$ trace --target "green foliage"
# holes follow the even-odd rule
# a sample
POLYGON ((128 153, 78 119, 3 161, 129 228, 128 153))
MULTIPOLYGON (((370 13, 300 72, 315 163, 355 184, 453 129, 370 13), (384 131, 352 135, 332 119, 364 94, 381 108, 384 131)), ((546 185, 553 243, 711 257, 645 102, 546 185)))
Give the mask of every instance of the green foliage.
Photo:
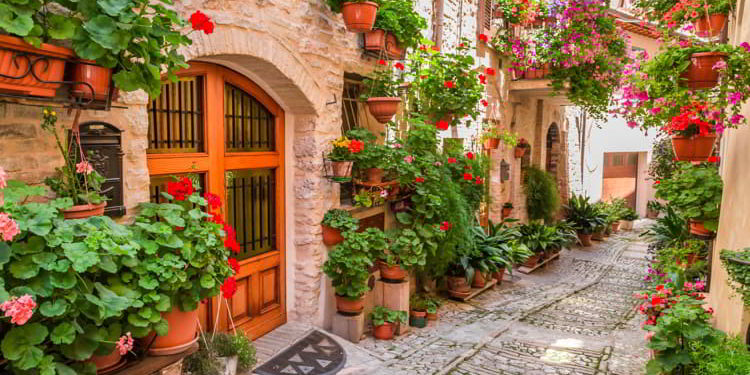
POLYGON ((652 159, 649 165, 648 173, 651 178, 657 181, 659 181, 671 178, 677 168, 677 164, 672 144, 671 137, 666 136, 662 136, 654 142, 652 150, 652 159))
POLYGON ((655 223, 650 226, 641 236, 645 236, 650 239, 656 248, 661 248, 676 245, 682 243, 686 240, 691 237, 687 220, 680 215, 668 204, 665 208, 665 216, 656 219, 655 223))
POLYGON ((409 303, 411 310, 420 311, 424 311, 431 314, 435 314, 442 303, 438 297, 429 294, 421 293, 414 293, 410 298, 410 303, 409 303))
POLYGON ((359 225, 359 220, 352 217, 350 212, 345 210, 339 209, 331 209, 326 212, 323 217, 322 224, 327 226, 342 231, 340 232, 354 231, 358 229, 359 225))
MULTIPOLYGON (((704 241, 691 239, 678 244, 658 250, 656 258, 659 262, 659 269, 667 272, 672 271, 672 268, 677 267, 684 269, 688 268, 688 264, 691 257, 705 258, 707 251, 706 245, 704 241)), ((705 267, 705 262, 699 261, 701 267, 705 267)), ((692 274, 700 270, 693 270, 692 274)), ((687 277, 687 269, 685 272, 687 277)))
POLYGON ((369 268, 373 265, 373 261, 377 255, 382 253, 386 247, 385 235, 379 229, 369 228, 363 232, 343 232, 344 241, 336 246, 329 254, 328 258, 323 266, 323 272, 331 279, 336 292, 340 296, 352 299, 358 299, 369 289, 367 283, 370 275, 369 268))
POLYGON ((556 226, 546 225, 540 222, 531 222, 528 224, 520 225, 519 230, 521 234, 521 240, 533 253, 542 253, 554 249, 559 249, 565 244, 567 240, 558 229, 556 226))
POLYGON ((742 296, 745 306, 750 307, 750 264, 745 264, 750 262, 750 247, 739 251, 727 250, 722 250, 720 258, 723 266, 726 270, 729 276, 728 284, 733 288, 735 292, 742 296))
POLYGON ((427 28, 427 20, 414 10, 414 0, 383 0, 381 5, 378 10, 374 28, 384 30, 393 34, 403 47, 408 48, 416 48, 420 41, 421 37, 421 31, 427 28))
POLYGON ((374 326, 381 326, 387 322, 392 323, 398 323, 405 324, 407 321, 408 315, 406 311, 395 311, 382 306, 376 306, 370 315, 374 326))
POLYGON ((587 196, 573 194, 565 208, 566 212, 567 221, 571 223, 575 229, 581 233, 590 234, 594 232, 597 228, 606 224, 607 215, 603 213, 593 204, 589 201, 589 197, 587 196))
MULTIPOLYGON (((695 364, 691 370, 691 375, 727 375, 750 374, 750 354, 745 343, 738 337, 721 337, 717 344, 704 344, 697 342, 692 344, 693 351, 691 355, 695 364)), ((720 335, 719 331, 716 335, 720 335)))
POLYGON ((368 130, 364 128, 355 128, 347 132, 347 137, 353 140, 358 140, 365 143, 363 150, 358 153, 352 155, 352 159, 355 163, 355 167, 360 171, 371 168, 386 168, 393 164, 393 154, 390 148, 385 145, 376 142, 377 137, 368 130))
POLYGON ((499 139, 507 146, 511 148, 517 146, 519 138, 519 133, 503 128, 499 128, 495 126, 487 124, 484 128, 481 136, 480 141, 483 142, 489 139, 499 139))
POLYGON ((546 221, 551 221, 557 213, 560 207, 560 198, 555 178, 551 174, 536 167, 530 166, 524 170, 525 175, 524 180, 524 191, 526 195, 527 211, 530 219, 535 220, 542 219, 546 221))
POLYGON ((665 205, 663 205, 659 202, 655 200, 649 200, 647 203, 647 209, 655 212, 659 213, 665 210, 665 205))
POLYGON ((720 212, 719 206, 722 198, 723 184, 715 165, 706 163, 695 166, 687 162, 681 162, 676 173, 672 178, 662 181, 657 186, 656 198, 667 200, 685 219, 702 221, 706 229, 715 231, 718 227, 718 220, 720 212))
MULTIPOLYGON (((399 97, 399 89, 404 81, 402 76, 394 74, 394 67, 390 65, 390 61, 379 60, 381 66, 373 72, 371 77, 363 80, 364 88, 360 96, 360 100, 365 101, 370 98, 383 97, 399 97)), ((403 69, 403 64, 398 65, 403 69)))
POLYGON ((234 334, 226 333, 217 333, 210 342, 218 357, 226 357, 237 356, 238 361, 238 365, 237 369, 238 373, 243 373, 253 367, 257 361, 256 358, 256 350, 251 340, 245 334, 243 330, 237 330, 234 334))
MULTIPOLYGON (((693 11, 692 7, 686 6, 684 11, 673 12, 672 17, 664 17, 672 8, 680 2, 677 0, 636 0, 632 5, 638 9, 639 13, 643 14, 645 18, 653 22, 658 23, 663 27, 667 27, 667 24, 672 23, 674 24, 668 28, 676 28, 686 22, 695 20, 696 17, 686 14, 688 10, 693 11)), ((708 7, 708 10, 699 9, 696 13, 697 17, 704 16, 708 12, 711 14, 725 14, 729 13, 731 9, 735 7, 736 0, 703 0, 699 5, 708 7)))
POLYGON ((355 3, 359 3, 369 1, 377 3, 378 5, 382 4, 382 0, 325 0, 326 4, 330 7, 331 10, 337 13, 341 13, 341 8, 343 4, 348 2, 355 3))
POLYGON ((191 355, 185 358, 184 363, 184 370, 192 374, 199 375, 207 375, 220 374, 222 369, 221 368, 216 351, 211 348, 206 346, 206 335, 202 335, 204 336, 199 342, 199 350, 191 355))
POLYGON ((426 253, 424 244, 416 231, 410 228, 403 228, 390 231, 387 235, 389 243, 386 251, 381 255, 380 259, 391 266, 398 265, 407 270, 416 267, 424 267, 426 264, 426 253))

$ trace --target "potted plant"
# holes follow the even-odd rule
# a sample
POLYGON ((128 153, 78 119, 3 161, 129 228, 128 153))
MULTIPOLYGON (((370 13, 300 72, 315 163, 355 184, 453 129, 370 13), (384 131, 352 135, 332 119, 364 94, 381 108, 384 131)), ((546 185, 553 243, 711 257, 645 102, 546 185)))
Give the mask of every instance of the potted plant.
MULTIPOLYGON (((332 284, 335 290, 336 305, 339 313, 354 315, 361 313, 364 308, 364 294, 369 290, 368 281, 370 274, 369 269, 373 264, 373 255, 370 242, 371 232, 367 231, 361 233, 355 232, 348 232, 342 233, 345 239, 330 252, 326 261, 323 266, 323 272, 332 280, 332 284)), ((378 249, 382 251, 385 245, 383 240, 383 248, 378 249)))
POLYGON ((169 355, 188 350, 193 343, 198 340, 198 309, 200 301, 216 296, 221 291, 224 298, 230 299, 236 290, 236 281, 232 275, 240 265, 229 263, 230 252, 239 253, 240 247, 236 240, 234 228, 224 223, 220 213, 221 201, 218 196, 208 193, 200 195, 200 186, 188 177, 183 177, 167 184, 166 191, 161 193, 166 203, 141 203, 134 224, 136 242, 147 250, 134 271, 140 278, 139 285, 145 292, 156 292, 167 297, 156 316, 162 315, 172 329, 153 338, 149 351, 151 355, 169 355), (180 272, 167 272, 176 269, 180 272))
MULTIPOLYGON (((366 183, 377 184, 383 183, 384 169, 392 165, 392 149, 385 145, 377 142, 377 137, 368 130, 363 128, 355 128, 347 132, 347 136, 353 140, 364 142, 367 146, 358 153, 354 155, 355 166, 358 171, 364 171, 366 183)), ((373 198, 378 198, 380 192, 372 192, 368 191, 368 193, 375 193, 373 198)))
POLYGON ((214 333, 211 335, 204 334, 202 340, 199 340, 200 347, 198 351, 185 359, 183 369, 194 375, 234 375, 238 373, 244 373, 252 369, 256 362, 256 349, 251 341, 242 330, 231 333, 214 333))
POLYGON ((524 262, 523 266, 532 268, 545 258, 547 252, 553 248, 557 244, 562 243, 562 239, 559 234, 556 227, 549 225, 545 225, 537 220, 520 226, 519 230, 521 234, 521 239, 528 249, 534 253, 524 262))
POLYGON ((653 219, 657 218, 660 212, 664 210, 664 205, 655 200, 649 200, 647 203, 647 217, 651 219, 653 219))
POLYGON ((742 298, 745 305, 750 307, 750 248, 746 248, 741 250, 731 250, 725 249, 721 251, 720 257, 723 265, 729 277, 728 283, 742 298))
POLYGON ((517 145, 514 149, 514 155, 516 159, 519 159, 523 157, 528 147, 529 148, 530 147, 527 140, 524 139, 526 138, 520 138, 517 145))
POLYGON ((672 178, 663 181, 657 185, 656 197, 669 201, 671 206, 681 213, 685 218, 689 220, 691 233, 702 236, 710 236, 717 229, 723 188, 723 184, 715 165, 705 163, 695 166, 689 163, 681 162, 678 170, 672 178))
MULTIPOLYGON (((87 158, 78 142, 64 142, 59 135, 66 130, 57 126, 57 113, 50 109, 44 109, 41 127, 44 131, 54 136, 58 150, 63 158, 64 163, 62 167, 56 168, 57 176, 46 178, 44 182, 59 198, 68 198, 73 202, 73 206, 61 209, 66 219, 76 219, 94 216, 103 215, 106 204, 106 197, 102 195, 101 190, 102 183, 105 182, 105 178, 97 172, 87 158)), ((71 136, 75 137, 78 129, 74 129, 71 136)))
POLYGON ((381 278, 390 281, 398 282, 404 280, 408 275, 407 270, 417 267, 425 266, 426 262, 426 255, 423 243, 415 231, 410 228, 403 228, 388 232, 387 239, 388 243, 387 247, 379 257, 378 265, 380 270, 381 278))
POLYGON ((395 59, 402 58, 406 48, 416 48, 420 42, 422 30, 427 28, 427 22, 419 13, 414 10, 414 3, 410 0, 395 0, 382 3, 378 10, 373 30, 365 33, 365 48, 369 50, 382 51, 386 51, 388 57, 395 59))
POLYGON ((518 133, 503 128, 499 128, 492 126, 486 126, 480 139, 480 141, 485 149, 497 149, 501 141, 507 146, 512 148, 516 146, 518 142, 518 133))
POLYGON ((373 335, 376 339, 383 340, 392 340, 398 324, 407 324, 407 313, 404 311, 395 311, 382 306, 376 306, 370 315, 373 325, 373 335))
POLYGON ((690 239, 678 244, 674 244, 670 247, 662 249, 659 252, 657 258, 661 264, 673 264, 684 269, 689 269, 697 262, 706 256, 706 243, 701 240, 690 239))
POLYGON ((389 63, 382 59, 377 62, 382 67, 374 72, 372 78, 366 78, 363 82, 365 87, 360 97, 360 99, 366 102, 370 112, 377 121, 381 123, 388 123, 397 112, 401 101, 398 91, 403 81, 400 77, 394 75, 394 69, 403 70, 405 66, 401 63, 395 63, 392 68, 389 63))
POLYGON ((344 240, 341 234, 343 232, 356 231, 359 226, 359 220, 352 217, 350 212, 342 209, 331 209, 325 213, 321 224, 323 232, 323 241, 326 246, 333 246, 338 244, 344 240))
POLYGON ((636 211, 628 207, 625 211, 621 218, 621 226, 623 230, 629 231, 633 231, 633 222, 639 219, 639 216, 636 211))
POLYGON ((502 211, 501 214, 503 219, 504 219, 510 216, 514 208, 512 202, 505 202, 502 207, 502 211))
POLYGON ((332 148, 331 152, 327 156, 328 160, 330 160, 331 165, 333 180, 340 182, 346 182, 351 181, 352 171, 352 167, 357 154, 361 152, 364 148, 364 142, 355 139, 351 140, 345 136, 343 136, 336 139, 331 142, 332 148))
POLYGON ((353 0, 349 1, 341 0, 325 0, 332 11, 342 14, 345 25, 348 31, 358 33, 363 33, 372 30, 376 17, 380 2, 367 1, 363 0, 353 0))
POLYGON ((415 293, 410 297, 409 306, 410 304, 409 325, 415 327, 420 328, 424 328, 427 324, 427 313, 429 302, 427 298, 423 294, 415 293))
POLYGON ((576 230, 581 244, 585 247, 591 246, 592 237, 597 228, 602 227, 605 223, 605 215, 593 204, 589 201, 589 197, 581 195, 573 194, 569 201, 568 205, 565 207, 566 211, 566 220, 571 223, 576 230))
POLYGON ((660 25, 672 30, 676 30, 688 22, 692 22, 694 27, 695 34, 702 37, 714 37, 718 35, 726 25, 727 15, 735 6, 736 1, 730 0, 709 0, 701 2, 670 0, 636 0, 633 5, 638 8, 639 13, 643 14, 645 18, 660 25))

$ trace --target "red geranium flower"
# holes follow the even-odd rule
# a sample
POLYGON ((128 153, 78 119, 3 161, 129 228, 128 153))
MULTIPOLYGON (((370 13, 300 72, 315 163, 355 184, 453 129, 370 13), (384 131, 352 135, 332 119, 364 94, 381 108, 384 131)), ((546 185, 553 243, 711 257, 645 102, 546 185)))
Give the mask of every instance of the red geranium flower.
POLYGON ((488 36, 484 34, 479 34, 479 35, 478 39, 483 42, 486 43, 488 42, 488 36))
POLYGON ((178 201, 184 201, 186 196, 193 194, 194 190, 192 182, 189 178, 183 176, 179 181, 173 182, 168 182, 167 187, 167 193, 173 196, 174 199, 178 201))
POLYGON ((467 158, 471 160, 475 159, 474 158, 474 154, 471 152, 467 152, 466 155, 467 158))
POLYGON ((447 88, 453 88, 455 87, 455 83, 451 81, 444 81, 444 87, 447 88))
POLYGON ((450 124, 448 121, 443 120, 439 120, 436 124, 436 127, 440 130, 446 130, 449 128, 450 124))
POLYGON ((481 84, 486 84, 486 79, 487 77, 483 74, 479 74, 478 77, 481 84))
POLYGON ((452 157, 449 157, 447 160, 448 163, 452 164, 457 162, 457 159, 452 157))
POLYGON ((239 273, 240 270, 240 266, 238 260, 235 258, 229 258, 228 260, 228 264, 235 274, 239 273))
POLYGON ((488 101, 484 99, 483 99, 480 101, 483 106, 486 107, 488 106, 488 101))
POLYGON ((654 185, 656 185, 660 184, 660 180, 656 180, 655 182, 654 180, 654 185))
POLYGON ((485 72, 487 75, 494 76, 496 72, 494 68, 486 68, 485 72))
POLYGON ((427 50, 425 49, 427 49, 425 45, 421 45, 419 48, 420 50, 425 51, 427 50))
POLYGON ((480 176, 476 176, 475 183, 475 184, 480 185, 484 182, 483 181, 481 177, 480 176))
POLYGON ((223 228, 226 234, 224 241, 224 246, 230 250, 235 253, 239 253, 241 250, 239 245, 236 239, 236 233, 234 229, 229 224, 225 224, 223 228))
POLYGON ((464 173, 463 176, 464 180, 469 181, 473 180, 473 175, 470 173, 464 173))
POLYGON ((214 30, 214 25, 210 18, 199 10, 198 10, 190 16, 189 20, 192 26, 192 29, 198 31, 202 31, 206 34, 211 34, 214 30))
POLYGON ((379 61, 378 59, 378 64, 381 65, 386 65, 386 61, 384 59, 380 59, 379 61))
POLYGON ((415 179, 415 183, 422 183, 426 180, 422 177, 416 177, 415 179))
POLYGON ((405 68, 404 64, 400 62, 396 62, 398 63, 394 64, 394 67, 400 70, 404 70, 405 68))
POLYGON ((230 277, 225 280, 225 282, 221 285, 220 289, 223 294, 223 297, 227 299, 231 299, 236 292, 237 290, 236 280, 234 277, 230 277))
POLYGON ((363 150, 364 146, 364 142, 357 140, 351 140, 349 145, 348 148, 351 153, 358 153, 363 150))
POLYGON ((448 221, 443 221, 440 227, 440 230, 445 231, 447 231, 451 229, 452 228, 452 224, 448 221))
POLYGON ((716 156, 712 156, 708 158, 708 162, 714 163, 718 163, 720 161, 720 157, 716 156))
POLYGON ((215 209, 221 207, 221 198, 217 195, 209 192, 205 192, 204 196, 210 208, 215 209))
POLYGON ((436 46, 431 46, 431 49, 434 51, 438 51, 438 52, 440 51, 440 47, 436 46))
POLYGON ((224 222, 221 214, 217 212, 214 212, 210 214, 213 216, 207 219, 207 220, 214 223, 222 225, 224 225, 224 222))

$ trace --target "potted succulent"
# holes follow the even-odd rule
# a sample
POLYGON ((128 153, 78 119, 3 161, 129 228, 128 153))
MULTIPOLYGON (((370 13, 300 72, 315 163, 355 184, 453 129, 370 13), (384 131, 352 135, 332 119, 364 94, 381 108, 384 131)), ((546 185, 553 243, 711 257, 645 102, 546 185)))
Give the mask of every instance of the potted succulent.
POLYGON ((604 226, 606 219, 605 215, 593 204, 589 201, 589 197, 581 195, 573 194, 566 207, 566 220, 576 229, 580 241, 583 246, 587 247, 592 245, 592 238, 597 229, 604 226))
POLYGON ((399 76, 394 75, 394 69, 403 71, 405 67, 402 63, 398 62, 390 66, 390 62, 382 59, 377 62, 382 67, 374 72, 372 78, 366 78, 363 83, 365 87, 359 99, 366 102, 370 112, 377 121, 381 123, 388 123, 397 112, 401 102, 398 91, 403 81, 399 76))
POLYGON ((210 193, 200 194, 200 185, 188 177, 183 177, 167 184, 166 191, 161 193, 166 203, 141 203, 134 227, 136 242, 146 250, 138 266, 132 271, 140 278, 139 285, 145 292, 156 292, 169 298, 164 303, 163 317, 172 329, 153 338, 149 351, 153 355, 169 355, 185 351, 198 339, 198 309, 200 301, 216 296, 221 291, 224 298, 230 299, 237 290, 236 281, 233 275, 240 266, 229 259, 230 253, 240 253, 240 246, 236 240, 234 229, 223 221, 222 216, 218 211, 221 207, 220 197, 210 193), (180 272, 166 272, 176 269, 180 272))
POLYGON ((743 299, 745 306, 750 307, 750 248, 746 248, 741 250, 730 250, 726 249, 722 250, 720 256, 723 266, 726 270, 729 276, 728 283, 743 299))
POLYGON ((372 30, 376 17, 380 2, 379 0, 377 2, 361 0, 325 0, 332 11, 342 14, 344 22, 348 31, 358 33, 363 33, 372 30))
POLYGON ((518 142, 518 143, 514 149, 514 154, 515 158, 519 159, 523 157, 528 147, 529 148, 530 147, 527 140, 524 138, 520 138, 518 142))
POLYGON ((721 178, 715 165, 706 163, 697 166, 686 162, 681 162, 678 170, 672 178, 662 181, 657 186, 656 197, 669 201, 671 206, 681 213, 685 218, 689 220, 691 233, 702 236, 709 236, 717 230, 720 211, 720 205, 722 197, 723 185, 721 178))
POLYGON ((388 246, 379 257, 378 264, 380 271, 381 278, 390 281, 398 282, 404 280, 408 275, 407 270, 417 267, 425 266, 426 262, 426 255, 422 241, 415 231, 409 228, 403 228, 388 232, 387 236, 388 246))
POLYGON ((382 306, 376 306, 370 315, 373 326, 373 335, 376 339, 383 340, 388 340, 392 339, 399 324, 407 324, 407 313, 404 311, 395 311, 382 306))
POLYGON ((336 305, 339 312, 344 314, 355 315, 361 313, 364 308, 364 294, 369 290, 368 281, 370 274, 369 268, 373 265, 373 251, 381 251, 385 246, 384 240, 381 249, 373 249, 371 241, 372 231, 359 232, 343 232, 344 241, 336 246, 329 254, 327 259, 323 266, 323 272, 332 280, 332 284, 335 290, 336 305))
POLYGON ((502 209, 501 214, 503 219, 504 219, 510 216, 512 212, 514 207, 512 203, 513 202, 505 202, 502 207, 502 209))
MULTIPOLYGON (((78 142, 63 142, 59 134, 64 132, 64 128, 57 126, 57 113, 50 109, 44 109, 41 128, 54 137, 58 150, 64 161, 63 167, 56 168, 57 176, 46 178, 44 182, 59 198, 68 198, 73 201, 73 206, 61 209, 66 219, 78 219, 93 216, 103 215, 106 204, 106 198, 100 190, 105 178, 97 172, 87 158, 78 142)), ((74 128, 72 136, 76 137, 77 129, 74 128)))
POLYGON ((333 246, 338 244, 344 240, 341 234, 343 232, 356 231, 359 226, 359 220, 352 217, 350 212, 342 209, 331 209, 325 213, 321 224, 323 232, 323 241, 326 246, 333 246))
POLYGON ((404 53, 407 48, 416 48, 421 38, 421 30, 427 29, 427 22, 419 13, 414 10, 414 3, 410 0, 395 0, 384 2, 378 9, 373 30, 365 33, 365 49, 377 51, 385 51, 390 58, 399 59, 403 57, 404 53))
POLYGON ((352 167, 357 154, 363 151, 364 147, 364 143, 362 141, 354 139, 350 139, 345 136, 343 136, 336 139, 331 142, 332 148, 331 152, 328 153, 327 157, 330 162, 332 171, 331 171, 334 181, 343 182, 351 181, 352 171, 352 167))

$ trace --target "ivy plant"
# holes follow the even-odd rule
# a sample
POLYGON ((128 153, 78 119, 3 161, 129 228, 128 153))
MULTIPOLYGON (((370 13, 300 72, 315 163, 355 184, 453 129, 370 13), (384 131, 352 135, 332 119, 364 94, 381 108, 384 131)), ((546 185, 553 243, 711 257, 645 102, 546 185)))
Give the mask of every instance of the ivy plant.
POLYGON ((727 272, 731 281, 729 284, 743 299, 745 305, 750 307, 750 248, 746 248, 739 251, 726 250, 728 249, 722 250, 720 258, 723 266, 727 272))
POLYGON ((702 221, 706 229, 715 231, 718 227, 718 222, 723 188, 723 184, 715 165, 706 163, 699 165, 693 165, 687 162, 681 162, 675 174, 669 179, 664 180, 657 184, 656 197, 667 201, 688 220, 702 221))

